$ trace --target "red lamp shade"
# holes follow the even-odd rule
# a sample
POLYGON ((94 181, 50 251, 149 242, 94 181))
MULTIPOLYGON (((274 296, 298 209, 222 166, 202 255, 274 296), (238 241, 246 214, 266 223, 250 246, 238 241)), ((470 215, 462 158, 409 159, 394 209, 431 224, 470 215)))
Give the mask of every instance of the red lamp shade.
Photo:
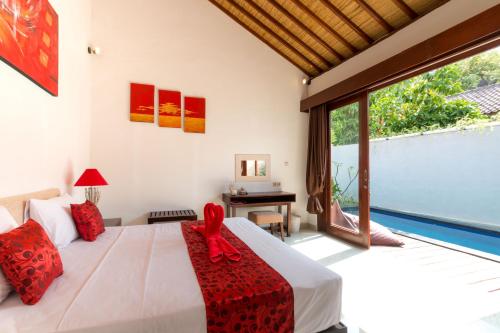
POLYGON ((74 186, 104 186, 109 184, 106 181, 102 176, 97 169, 86 169, 84 172, 75 184, 74 186))

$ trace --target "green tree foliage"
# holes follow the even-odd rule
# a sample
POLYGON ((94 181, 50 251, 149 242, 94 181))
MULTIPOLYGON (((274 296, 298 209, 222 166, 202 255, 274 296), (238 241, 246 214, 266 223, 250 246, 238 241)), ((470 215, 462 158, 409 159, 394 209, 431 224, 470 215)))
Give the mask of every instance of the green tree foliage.
POLYGON ((458 65, 462 72, 462 76, 461 80, 463 90, 470 90, 482 86, 494 84, 500 82, 500 52, 496 49, 494 50, 480 54, 459 62, 458 65))
POLYGON ((370 97, 370 134, 372 138, 383 137, 418 132, 447 127, 465 119, 477 119, 486 118, 479 111, 475 104, 462 100, 456 100, 448 101, 445 97, 463 92, 461 80, 461 71, 457 65, 453 64, 408 80, 373 93, 370 97))
POLYGON ((358 104, 352 104, 340 108, 330 113, 331 131, 331 140, 332 144, 342 145, 357 143, 359 140, 358 104))
MULTIPOLYGON (((404 134, 415 133, 453 126, 464 123, 472 123, 489 118, 480 113, 476 104, 463 100, 456 100, 448 101, 446 97, 487 84, 500 83, 500 51, 494 50, 438 69, 401 82, 375 92, 370 95, 370 138, 386 137, 404 134)), ((353 144, 359 141, 359 131, 358 108, 357 104, 352 104, 338 109, 331 113, 331 143, 337 145, 353 144)))

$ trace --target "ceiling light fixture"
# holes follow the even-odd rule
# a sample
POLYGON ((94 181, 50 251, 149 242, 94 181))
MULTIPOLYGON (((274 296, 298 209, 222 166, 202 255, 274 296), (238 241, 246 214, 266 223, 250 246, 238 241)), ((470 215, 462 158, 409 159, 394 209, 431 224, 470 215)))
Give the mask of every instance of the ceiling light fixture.
POLYGON ((302 84, 305 85, 309 85, 311 84, 311 80, 310 78, 306 78, 306 77, 302 79, 302 84))

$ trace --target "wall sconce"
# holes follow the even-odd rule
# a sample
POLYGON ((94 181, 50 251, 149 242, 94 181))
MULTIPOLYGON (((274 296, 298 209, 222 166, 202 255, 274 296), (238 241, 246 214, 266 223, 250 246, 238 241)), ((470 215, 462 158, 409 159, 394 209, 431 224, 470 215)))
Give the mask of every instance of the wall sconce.
POLYGON ((101 49, 99 47, 91 46, 92 45, 88 46, 87 50, 89 54, 94 55, 99 55, 101 53, 101 49))
POLYGON ((305 85, 310 85, 311 83, 311 78, 306 78, 306 77, 302 79, 302 84, 305 85))

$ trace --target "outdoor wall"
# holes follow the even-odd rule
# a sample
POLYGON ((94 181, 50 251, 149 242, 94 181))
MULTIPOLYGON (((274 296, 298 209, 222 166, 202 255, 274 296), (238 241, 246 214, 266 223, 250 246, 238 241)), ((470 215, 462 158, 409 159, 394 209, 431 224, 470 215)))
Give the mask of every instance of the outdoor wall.
POLYGON ((124 224, 144 223, 148 211, 172 208, 194 208, 201 218, 203 205, 207 202, 221 202, 221 194, 234 179, 234 155, 238 153, 265 153, 271 155, 272 177, 281 181, 284 190, 297 193, 297 202, 293 208, 307 221, 305 178, 308 115, 299 112, 299 104, 304 88, 301 82, 303 74, 291 64, 248 32, 208 1, 190 0, 129 0, 93 0, 92 42, 102 49, 101 55, 92 57, 93 79, 91 165, 100 169, 110 185, 103 190, 100 206, 105 217, 122 217, 124 224), (182 129, 161 128, 156 124, 129 122, 129 82, 154 84, 158 88, 180 90, 183 95, 204 96, 207 103, 206 134, 183 133, 182 129))
MULTIPOLYGON (((500 229, 500 123, 495 125, 478 127, 465 130, 447 130, 404 136, 373 140, 370 142, 371 192, 371 206, 475 224, 477 223, 500 229)), ((348 180, 346 170, 347 166, 357 166, 358 145, 346 145, 332 148, 332 161, 342 163, 338 179, 342 189, 348 180)), ((349 189, 352 195, 357 195, 357 182, 349 189)))

